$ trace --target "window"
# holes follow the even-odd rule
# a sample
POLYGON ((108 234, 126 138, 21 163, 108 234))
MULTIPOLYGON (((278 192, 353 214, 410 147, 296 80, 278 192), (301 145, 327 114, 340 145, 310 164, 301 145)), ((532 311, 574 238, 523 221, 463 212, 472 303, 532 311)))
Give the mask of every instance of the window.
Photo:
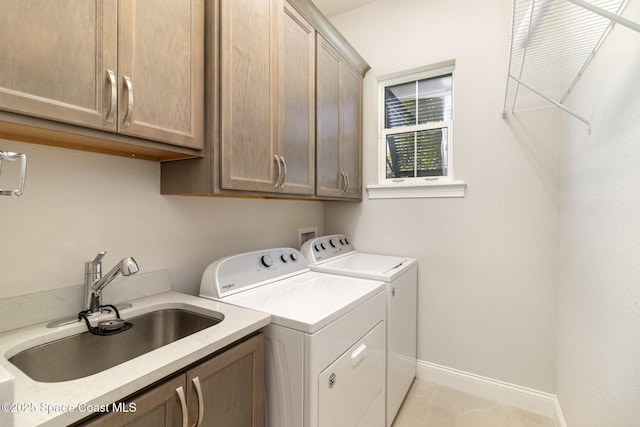
MULTIPOLYGON (((464 193, 464 184, 453 181, 452 153, 453 135, 453 61, 433 66, 384 77, 379 80, 379 182, 380 186, 368 186, 370 198, 379 189, 419 187, 439 185, 461 185, 464 193)), ((437 192, 441 197, 443 193, 441 187, 437 192)), ((424 197, 415 195, 410 197, 424 197)))

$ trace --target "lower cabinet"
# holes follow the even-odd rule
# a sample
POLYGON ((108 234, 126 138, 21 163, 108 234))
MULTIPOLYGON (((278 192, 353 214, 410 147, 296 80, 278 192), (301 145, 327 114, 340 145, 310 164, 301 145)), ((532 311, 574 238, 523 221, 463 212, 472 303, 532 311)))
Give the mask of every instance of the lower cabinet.
POLYGON ((111 406, 112 412, 88 420, 78 425, 96 427, 133 426, 137 427, 182 426, 225 427, 264 427, 264 335, 259 334, 240 343, 227 350, 182 371, 178 375, 142 392, 111 406))

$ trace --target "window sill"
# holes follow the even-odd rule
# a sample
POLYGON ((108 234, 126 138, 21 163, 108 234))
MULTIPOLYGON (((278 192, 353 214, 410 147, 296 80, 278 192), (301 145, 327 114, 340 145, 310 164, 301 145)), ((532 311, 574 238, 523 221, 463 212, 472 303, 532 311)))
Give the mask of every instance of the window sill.
POLYGON ((465 193, 466 183, 462 181, 447 181, 443 182, 413 183, 378 184, 367 186, 368 198, 373 199, 419 198, 441 198, 464 197, 465 193))

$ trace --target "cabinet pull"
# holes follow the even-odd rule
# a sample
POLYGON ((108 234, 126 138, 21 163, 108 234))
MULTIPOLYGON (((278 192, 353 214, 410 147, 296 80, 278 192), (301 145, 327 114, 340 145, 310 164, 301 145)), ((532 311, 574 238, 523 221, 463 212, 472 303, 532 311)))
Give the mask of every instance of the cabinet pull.
POLYGON ((115 112, 117 107, 117 89, 116 76, 112 70, 107 69, 107 77, 109 82, 110 90, 110 94, 109 109, 106 116, 106 121, 109 123, 113 123, 114 121, 115 112))
POLYGON ((350 181, 348 173, 345 172, 346 182, 346 184, 344 192, 346 194, 348 191, 350 185, 350 181))
POLYGON ((127 127, 131 125, 131 117, 133 113, 134 105, 133 89, 131 79, 127 76, 123 76, 124 82, 127 93, 127 108, 123 124, 127 127))
POLYGON ((283 186, 287 177, 287 166, 285 160, 281 155, 280 158, 280 159, 283 165, 283 176, 282 180, 280 184, 280 188, 283 188, 283 186))
POLYGON ((343 186, 342 193, 345 194, 347 190, 348 185, 347 182, 347 174, 343 171, 340 172, 340 173, 343 179, 344 184, 343 186))
POLYGON ((176 392, 178 395, 180 401, 182 413, 182 426, 184 427, 188 427, 188 412, 186 402, 186 400, 183 387, 181 386, 177 388, 176 387, 176 392))
POLYGON ((198 419, 194 427, 201 427, 204 415, 204 405, 202 391, 200 381, 198 376, 192 379, 192 383, 193 383, 195 387, 198 400, 198 419))
POLYGON ((282 172, 282 169, 279 157, 278 156, 274 154, 274 158, 277 164, 278 168, 278 174, 275 183, 274 188, 278 188, 279 185, 282 172))

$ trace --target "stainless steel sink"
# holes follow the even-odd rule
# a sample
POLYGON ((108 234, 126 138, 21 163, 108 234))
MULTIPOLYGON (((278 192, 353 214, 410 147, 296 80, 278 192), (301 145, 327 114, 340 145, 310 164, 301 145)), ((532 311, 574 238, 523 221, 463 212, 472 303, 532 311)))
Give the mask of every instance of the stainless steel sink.
POLYGON ((59 382, 72 380, 95 374, 214 325, 222 321, 224 317, 221 313, 216 313, 215 317, 208 316, 182 309, 162 309, 125 320, 133 324, 132 328, 117 334, 108 336, 99 336, 86 332, 30 348, 11 357, 9 361, 34 380, 42 382, 59 382))

